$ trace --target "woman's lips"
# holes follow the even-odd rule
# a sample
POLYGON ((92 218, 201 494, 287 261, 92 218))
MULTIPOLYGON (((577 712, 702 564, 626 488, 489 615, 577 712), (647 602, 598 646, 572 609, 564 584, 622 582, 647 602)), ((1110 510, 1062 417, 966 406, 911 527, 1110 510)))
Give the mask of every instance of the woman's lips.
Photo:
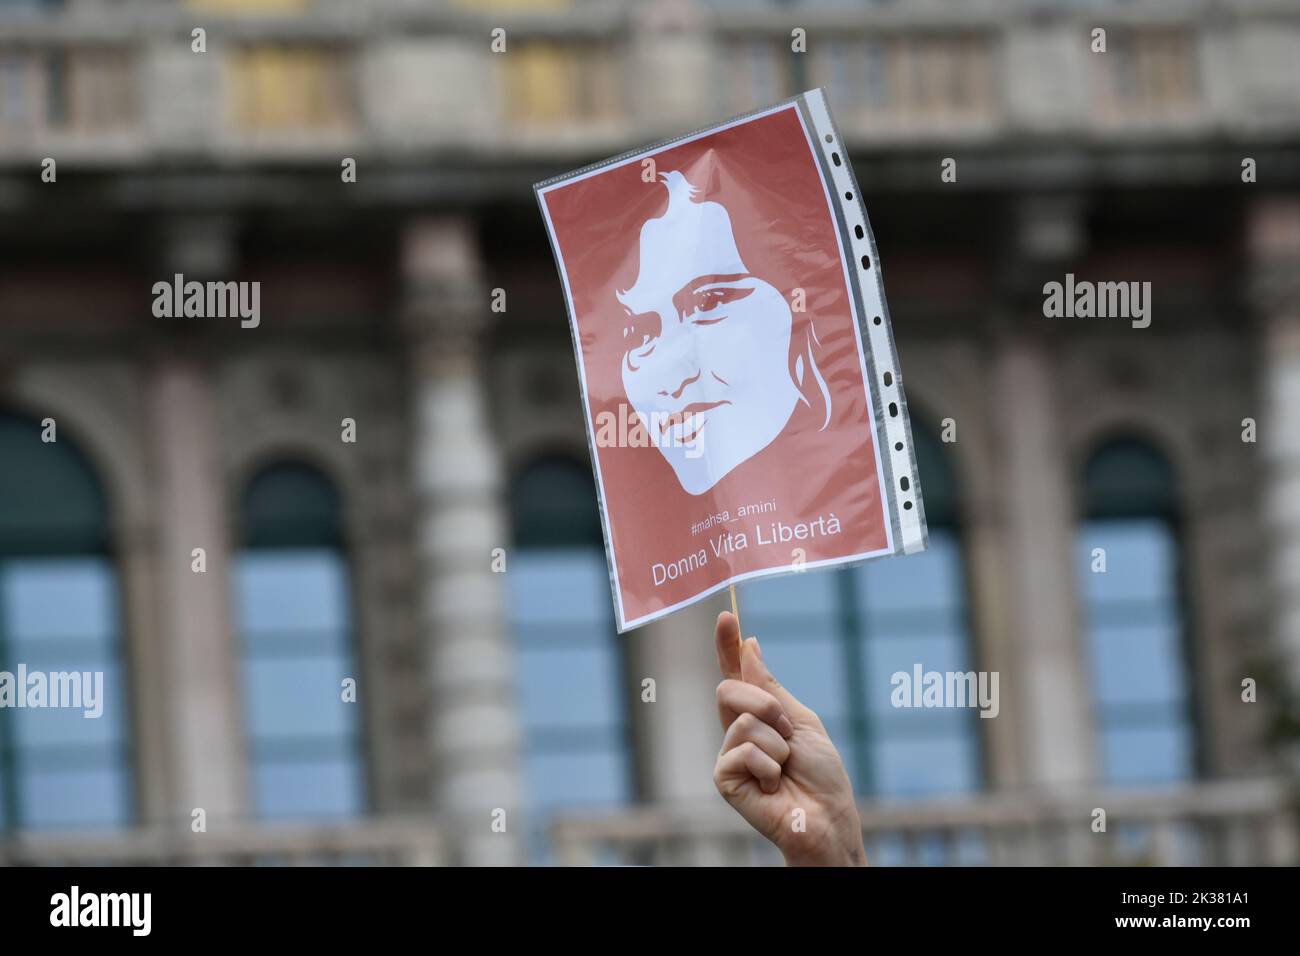
POLYGON ((715 402, 695 402, 688 405, 666 417, 660 424, 661 434, 666 433, 669 428, 686 423, 691 417, 717 407, 731 404, 726 400, 715 402))
POLYGON ((709 410, 732 403, 725 401, 714 402, 694 402, 671 414, 661 424, 661 437, 672 428, 674 432, 673 437, 678 444, 687 444, 695 440, 707 422, 701 415, 709 410))

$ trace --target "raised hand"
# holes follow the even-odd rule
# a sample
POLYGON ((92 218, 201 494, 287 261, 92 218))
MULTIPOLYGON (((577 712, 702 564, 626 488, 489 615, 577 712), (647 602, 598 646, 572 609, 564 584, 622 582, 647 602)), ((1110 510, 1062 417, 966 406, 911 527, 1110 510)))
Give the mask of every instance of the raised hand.
POLYGON ((719 664, 723 678, 716 691, 724 738, 713 777, 720 793, 747 822, 777 846, 789 865, 866 865, 861 828, 851 782, 841 759, 818 716, 781 685, 767 669, 756 637, 740 643, 737 619, 726 611, 717 620, 715 635, 719 664))

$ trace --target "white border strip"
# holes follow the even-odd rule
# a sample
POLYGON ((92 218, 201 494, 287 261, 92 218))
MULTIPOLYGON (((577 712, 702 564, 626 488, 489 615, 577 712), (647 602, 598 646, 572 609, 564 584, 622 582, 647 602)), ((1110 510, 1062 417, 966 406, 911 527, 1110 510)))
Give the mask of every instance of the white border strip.
MULTIPOLYGON (((873 411, 878 423, 877 456, 882 438, 888 448, 892 487, 886 490, 901 531, 903 551, 906 555, 924 550, 927 538, 901 374, 885 302, 881 265, 860 194, 845 151, 833 123, 821 89, 802 94, 816 131, 816 143, 822 150, 836 190, 835 200, 852 235, 853 254, 845 256, 858 270, 858 285, 865 314, 860 321, 870 340, 870 353, 878 380, 872 383, 882 398, 873 411)), ((864 366, 864 377, 870 376, 864 366)))

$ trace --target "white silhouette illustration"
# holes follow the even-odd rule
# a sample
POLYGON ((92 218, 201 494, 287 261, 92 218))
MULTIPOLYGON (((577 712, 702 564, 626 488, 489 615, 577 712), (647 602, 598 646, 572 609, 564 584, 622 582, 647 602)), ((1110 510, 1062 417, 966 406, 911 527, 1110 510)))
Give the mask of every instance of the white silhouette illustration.
POLYGON ((728 210, 716 201, 695 202, 696 188, 677 170, 660 174, 670 196, 665 214, 645 222, 640 231, 638 277, 630 289, 615 294, 626 311, 621 375, 627 398, 688 494, 698 495, 709 490, 734 469, 769 445, 783 431, 799 404, 825 406, 820 426, 826 429, 831 417, 831 396, 814 357, 819 344, 810 321, 802 321, 798 337, 790 305, 779 289, 749 271, 738 250, 728 210))

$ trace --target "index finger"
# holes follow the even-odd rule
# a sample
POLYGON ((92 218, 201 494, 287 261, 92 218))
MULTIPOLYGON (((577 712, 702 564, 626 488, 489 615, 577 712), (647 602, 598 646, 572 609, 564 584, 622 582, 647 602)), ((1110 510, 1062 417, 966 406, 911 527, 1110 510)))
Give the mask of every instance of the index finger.
POLYGON ((724 611, 718 616, 715 633, 715 641, 720 670, 724 678, 733 679, 741 679, 741 659, 739 626, 736 617, 729 612, 724 611))

